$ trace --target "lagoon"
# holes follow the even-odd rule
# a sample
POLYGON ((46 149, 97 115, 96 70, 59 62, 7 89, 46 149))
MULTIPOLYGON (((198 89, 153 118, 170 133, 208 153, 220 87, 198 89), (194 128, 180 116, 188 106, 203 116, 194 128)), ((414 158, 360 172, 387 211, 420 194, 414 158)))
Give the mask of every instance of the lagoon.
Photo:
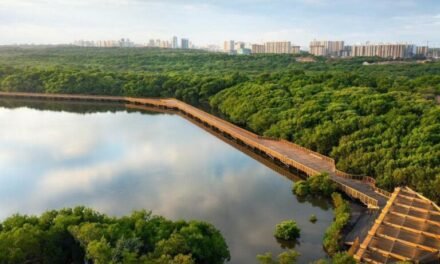
POLYGON ((10 99, 1 99, 0 107, 0 220, 14 213, 29 214, 39 214, 45 210, 84 205, 111 215, 124 215, 134 210, 145 209, 172 219, 196 219, 210 222, 220 229, 231 251, 231 263, 255 263, 257 254, 271 252, 275 255, 283 251, 283 247, 293 247, 302 254, 298 263, 308 263, 326 255, 321 245, 324 232, 333 218, 329 202, 321 199, 300 200, 291 193, 291 179, 276 172, 227 143, 219 136, 214 135, 176 114, 130 110, 121 105, 71 102, 37 101, 10 99), (302 230, 298 245, 286 245, 278 243, 273 236, 274 226, 281 221, 294 218, 302 230), (319 220, 314 225, 308 221, 311 214, 315 214, 319 220))

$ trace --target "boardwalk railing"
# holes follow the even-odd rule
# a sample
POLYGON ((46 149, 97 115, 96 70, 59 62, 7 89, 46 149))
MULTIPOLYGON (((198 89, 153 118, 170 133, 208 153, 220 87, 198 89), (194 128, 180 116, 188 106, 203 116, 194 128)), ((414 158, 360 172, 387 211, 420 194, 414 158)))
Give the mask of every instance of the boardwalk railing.
POLYGON ((361 181, 369 185, 374 186, 375 186, 376 182, 377 181, 373 178, 369 176, 361 175, 355 175, 344 172, 337 169, 336 168, 335 173, 336 175, 343 178, 355 180, 361 181))
POLYGON ((361 175, 355 175, 344 172, 337 169, 336 168, 335 173, 336 175, 340 177, 353 180, 357 180, 367 184, 371 186, 374 190, 376 192, 385 197, 390 198, 392 194, 376 186, 376 180, 373 178, 369 176, 361 175))
POLYGON ((335 183, 341 191, 345 192, 348 195, 353 198, 358 199, 369 207, 372 208, 379 208, 379 204, 378 200, 371 197, 345 184, 335 181, 335 183))
MULTIPOLYGON (((248 146, 258 150, 271 158, 280 162, 288 166, 293 167, 303 172, 309 176, 313 176, 322 173, 322 172, 301 163, 263 144, 265 140, 275 140, 259 136, 249 131, 232 124, 222 119, 207 113, 197 108, 175 99, 159 99, 143 98, 123 97, 101 96, 75 95, 51 94, 15 93, 10 93, 0 92, 0 96, 9 97, 21 97, 45 99, 78 100, 101 101, 115 102, 129 104, 143 105, 156 107, 179 111, 193 119, 211 127, 239 141, 248 146)), ((338 176, 347 179, 360 181, 373 187, 379 193, 387 197, 392 195, 376 187, 374 179, 367 176, 353 175, 337 170, 334 159, 285 140, 276 140, 292 149, 296 149, 309 154, 321 160, 330 164, 329 173, 334 173, 338 176)), ((341 190, 353 197, 359 199, 368 206, 378 208, 378 200, 371 197, 358 190, 355 189, 342 182, 335 181, 341 190)))

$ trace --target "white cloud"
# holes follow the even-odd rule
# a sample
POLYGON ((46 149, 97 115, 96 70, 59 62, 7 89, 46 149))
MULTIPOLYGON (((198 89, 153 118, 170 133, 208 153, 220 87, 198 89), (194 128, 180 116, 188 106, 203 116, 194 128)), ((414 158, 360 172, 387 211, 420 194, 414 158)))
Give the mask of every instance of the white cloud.
POLYGON ((43 193, 46 198, 58 197, 61 194, 67 194, 73 192, 86 192, 93 191, 97 185, 104 185, 118 176, 122 176, 124 173, 135 170, 139 170, 143 167, 147 167, 152 163, 159 162, 165 160, 172 163, 175 156, 169 152, 162 152, 160 156, 150 144, 138 145, 139 150, 117 160, 110 160, 89 165, 82 165, 78 167, 63 168, 50 171, 43 175, 35 188, 35 194, 43 193))
MULTIPOLYGON (((234 1, 196 0, 181 1, 177 0, 82 0, 75 1, 58 0, 0 0, 0 44, 28 42, 41 43, 60 43, 71 42, 77 39, 118 39, 124 36, 143 44, 150 38, 158 38, 167 39, 174 35, 181 37, 188 37, 197 44, 220 43, 226 39, 258 42, 268 37, 283 38, 305 46, 312 38, 324 38, 339 39, 356 34, 369 35, 371 41, 381 41, 388 35, 392 41, 394 29, 400 30, 389 18, 396 14, 405 17, 430 16, 436 20, 426 23, 432 26, 438 26, 439 6, 430 1, 424 2, 409 0, 398 1, 390 0, 373 1, 351 0, 332 1, 328 0, 241 0, 234 1)), ((418 21, 412 21, 422 26, 412 33, 406 32, 396 36, 396 40, 407 39, 412 42, 420 38, 438 40, 438 34, 433 34, 432 29, 425 29, 418 21)), ((346 39, 348 41, 365 41, 365 39, 358 40, 346 39)))
POLYGON ((7 141, 10 146, 17 144, 21 148, 6 149, 10 157, 21 156, 23 160, 30 158, 28 149, 32 148, 39 148, 43 147, 50 150, 52 157, 59 159, 72 159, 81 156, 92 149, 96 141, 93 131, 72 129, 71 124, 78 121, 79 117, 73 114, 63 113, 65 114, 52 114, 48 112, 38 113, 37 110, 31 110, 26 108, 14 109, 16 110, 4 109, 0 112, 0 127, 10 127, 11 120, 7 117, 13 114, 15 118, 13 125, 16 129, 4 129, 0 130, 0 138, 7 141), (55 127, 46 126, 43 130, 41 126, 46 124, 58 124, 55 127), (70 141, 65 140, 70 138, 78 140, 70 141), (29 137, 29 131, 32 131, 32 137, 29 137), (43 118, 35 118, 37 114, 43 118), (57 126, 61 123, 61 127, 57 126))

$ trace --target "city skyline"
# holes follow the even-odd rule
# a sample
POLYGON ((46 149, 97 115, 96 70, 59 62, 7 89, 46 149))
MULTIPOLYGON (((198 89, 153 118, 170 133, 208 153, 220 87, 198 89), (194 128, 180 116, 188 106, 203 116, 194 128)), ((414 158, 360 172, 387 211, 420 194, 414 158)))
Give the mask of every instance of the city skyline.
POLYGON ((229 2, 209 0, 189 0, 184 2, 175 0, 80 0, 75 2, 64 0, 0 0, 0 45, 29 43, 40 44, 59 44, 70 43, 79 39, 120 39, 123 35, 138 43, 145 43, 152 38, 168 39, 177 34, 186 37, 199 45, 216 44, 220 46, 226 39, 233 39, 256 43, 271 41, 288 41, 306 48, 311 40, 316 39, 344 40, 353 44, 371 42, 395 43, 402 42, 424 45, 429 41, 430 46, 440 46, 440 4, 434 0, 373 1, 347 0, 332 1, 322 0, 238 0, 229 2))
POLYGON ((439 59, 440 48, 417 45, 409 43, 374 43, 352 44, 346 45, 345 40, 314 40, 309 43, 309 49, 301 49, 301 47, 294 44, 289 41, 280 41, 260 43, 246 43, 241 41, 229 40, 224 41, 223 48, 216 45, 210 45, 201 47, 195 45, 188 39, 182 38, 179 45, 177 36, 173 36, 172 40, 150 39, 148 44, 140 44, 132 42, 128 39, 96 41, 90 40, 78 40, 71 43, 75 46, 84 47, 116 47, 123 48, 146 47, 177 49, 200 49, 213 52, 223 52, 232 55, 271 54, 299 54, 302 50, 315 56, 336 57, 377 57, 398 59, 407 58, 430 58, 439 59))

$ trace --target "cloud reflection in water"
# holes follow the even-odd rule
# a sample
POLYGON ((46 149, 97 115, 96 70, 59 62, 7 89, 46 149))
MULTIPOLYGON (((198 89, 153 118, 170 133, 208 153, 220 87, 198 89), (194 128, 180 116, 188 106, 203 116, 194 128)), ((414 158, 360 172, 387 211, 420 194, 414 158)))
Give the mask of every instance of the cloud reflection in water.
POLYGON ((221 230, 227 241, 231 251, 233 263, 254 263, 256 254, 267 252, 279 253, 282 249, 272 236, 274 225, 282 220, 292 218, 296 220, 302 229, 300 244, 295 247, 302 253, 301 262, 308 262, 324 255, 321 246, 323 232, 332 219, 331 211, 322 209, 307 202, 301 203, 290 193, 291 182, 213 136, 176 115, 163 114, 155 115, 124 112, 102 112, 87 114, 38 110, 23 108, 0 108, 0 219, 16 212, 37 214, 48 209, 54 209, 82 204, 113 215, 126 214, 135 209, 146 209, 173 219, 199 219, 211 222, 221 230), (317 215, 319 221, 312 225, 308 220, 311 214, 317 215))

